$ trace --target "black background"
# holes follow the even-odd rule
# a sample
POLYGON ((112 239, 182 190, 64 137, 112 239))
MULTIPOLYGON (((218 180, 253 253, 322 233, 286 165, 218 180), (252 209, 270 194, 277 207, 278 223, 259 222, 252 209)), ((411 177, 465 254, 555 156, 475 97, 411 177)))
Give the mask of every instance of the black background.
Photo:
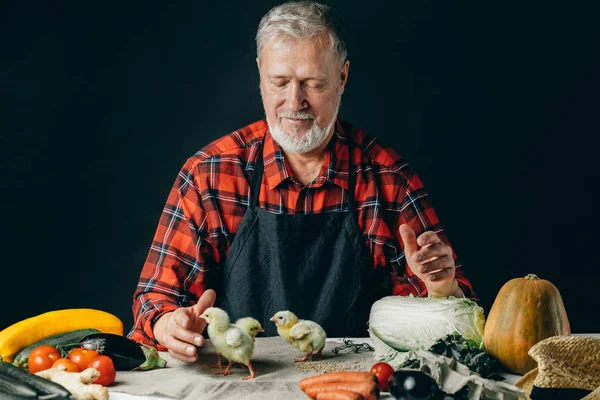
MULTIPOLYGON (((130 328, 132 295, 170 187, 185 160, 209 142, 262 117, 254 39, 260 17, 278 1, 101 2, 1 2, 1 58, 2 256, 0 329, 24 318, 54 309, 84 307, 99 308, 116 314, 130 328)), ((481 1, 330 1, 345 21, 351 68, 339 116, 371 133, 405 157, 422 178, 440 218, 487 313, 500 287, 510 279, 534 273, 554 283, 561 291, 574 332, 600 332, 600 306, 598 262, 597 159, 599 68, 598 24, 593 10, 573 2, 481 1)))

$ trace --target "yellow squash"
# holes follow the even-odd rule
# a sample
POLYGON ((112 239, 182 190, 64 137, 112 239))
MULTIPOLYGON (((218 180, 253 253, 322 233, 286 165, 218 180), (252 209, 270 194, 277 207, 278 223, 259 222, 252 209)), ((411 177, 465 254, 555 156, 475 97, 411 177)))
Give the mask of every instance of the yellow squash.
POLYGON ((47 337, 58 334, 68 332, 79 329, 92 328, 96 329, 104 333, 110 333, 119 335, 123 335, 123 323, 119 318, 109 313, 99 310, 81 308, 83 309, 69 309, 53 311, 45 313, 23 320, 12 325, 0 332, 0 356, 2 361, 12 362, 16 353, 27 346, 47 337))

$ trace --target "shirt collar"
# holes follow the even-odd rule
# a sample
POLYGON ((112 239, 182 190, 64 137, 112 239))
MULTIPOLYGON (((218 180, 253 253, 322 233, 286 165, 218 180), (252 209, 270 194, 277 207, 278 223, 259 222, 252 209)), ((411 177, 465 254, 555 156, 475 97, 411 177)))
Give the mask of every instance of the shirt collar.
MULTIPOLYGON (((323 185, 327 181, 348 190, 348 175, 349 153, 346 135, 339 120, 336 120, 335 127, 335 131, 326 149, 327 153, 326 158, 317 178, 312 185, 312 187, 318 187, 323 185)), ((274 189, 283 182, 291 178, 289 166, 285 160, 283 152, 281 148, 273 139, 269 131, 265 138, 263 153, 264 167, 264 173, 270 190, 274 189)))

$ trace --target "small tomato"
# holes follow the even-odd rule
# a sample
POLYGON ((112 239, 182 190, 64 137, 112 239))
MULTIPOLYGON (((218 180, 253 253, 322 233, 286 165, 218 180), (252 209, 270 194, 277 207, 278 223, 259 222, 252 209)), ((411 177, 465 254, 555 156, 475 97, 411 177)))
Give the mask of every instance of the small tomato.
POLYGON ((61 359, 58 359, 53 363, 52 368, 58 368, 68 372, 80 372, 80 369, 77 367, 78 366, 68 359, 64 358, 59 358, 61 359))
POLYGON ((28 368, 31 373, 35 373, 41 371, 51 368, 53 364, 56 360, 61 358, 60 352, 53 346, 44 345, 35 348, 30 354, 28 358, 28 368))
POLYGON ((83 348, 75 348, 69 352, 67 358, 72 362, 78 367, 81 372, 86 369, 91 360, 100 355, 98 352, 94 350, 83 348))
POLYGON ((370 372, 375 374, 377 376, 378 380, 379 387, 381 391, 387 391, 390 377, 394 372, 394 368, 385 362, 379 362, 374 364, 370 371, 370 372))
POLYGON ((116 376, 116 372, 113 361, 109 356, 101 355, 96 357, 88 364, 87 368, 93 368, 97 369, 100 373, 100 375, 94 383, 102 385, 107 386, 114 382, 116 376))

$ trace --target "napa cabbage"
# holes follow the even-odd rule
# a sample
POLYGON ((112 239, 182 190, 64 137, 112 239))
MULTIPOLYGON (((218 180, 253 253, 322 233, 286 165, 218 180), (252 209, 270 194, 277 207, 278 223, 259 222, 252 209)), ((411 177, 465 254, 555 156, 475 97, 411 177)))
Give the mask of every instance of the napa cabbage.
POLYGON ((485 321, 483 309, 470 299, 450 297, 442 298, 422 298, 411 296, 387 296, 377 301, 372 305, 369 321, 369 334, 373 342, 376 359, 386 361, 394 366, 398 366, 408 359, 412 350, 427 350, 439 340, 453 334, 460 334, 468 344, 476 348, 483 348, 483 336, 485 321))

